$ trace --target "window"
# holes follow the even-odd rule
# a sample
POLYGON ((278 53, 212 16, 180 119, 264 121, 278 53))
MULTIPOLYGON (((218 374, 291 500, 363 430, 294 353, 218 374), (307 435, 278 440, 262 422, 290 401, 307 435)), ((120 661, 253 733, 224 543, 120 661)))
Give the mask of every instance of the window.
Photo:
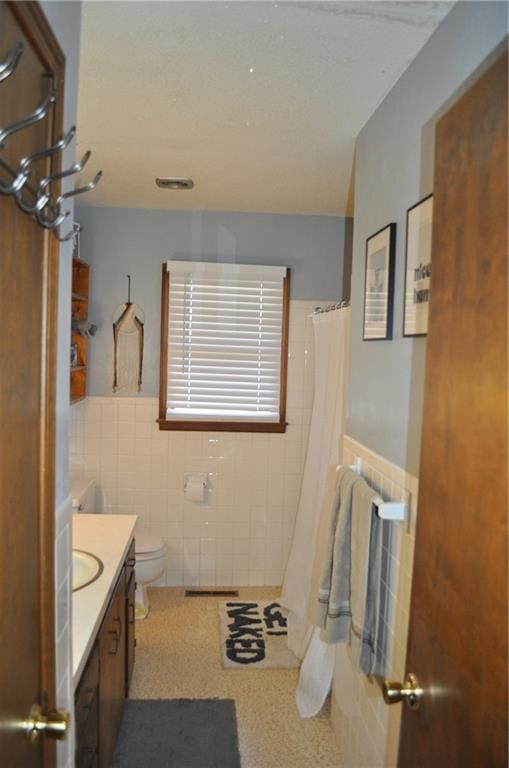
POLYGON ((160 400, 159 429, 171 429, 285 432, 285 411, 289 291, 289 271, 284 267, 175 261, 171 261, 163 266, 160 400))

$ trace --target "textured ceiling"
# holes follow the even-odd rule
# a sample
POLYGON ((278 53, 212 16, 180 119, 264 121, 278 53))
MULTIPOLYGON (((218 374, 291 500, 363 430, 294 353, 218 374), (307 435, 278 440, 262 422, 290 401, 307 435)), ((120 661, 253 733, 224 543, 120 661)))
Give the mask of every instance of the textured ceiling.
POLYGON ((79 150, 93 149, 93 166, 104 169, 104 178, 96 191, 87 195, 87 204, 153 208, 344 214, 347 204, 355 136, 452 6, 448 2, 284 2, 83 2, 78 125, 79 150), (196 187, 191 191, 167 191, 155 187, 155 176, 193 177, 196 187))

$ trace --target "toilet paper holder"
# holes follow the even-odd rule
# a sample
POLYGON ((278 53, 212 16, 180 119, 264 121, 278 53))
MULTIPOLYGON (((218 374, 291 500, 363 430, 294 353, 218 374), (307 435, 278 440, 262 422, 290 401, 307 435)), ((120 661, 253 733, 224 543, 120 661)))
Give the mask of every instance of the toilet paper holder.
POLYGON ((204 490, 207 490, 209 474, 205 472, 191 472, 187 473, 184 473, 184 491, 186 491, 189 484, 193 485, 197 484, 201 484, 204 490))

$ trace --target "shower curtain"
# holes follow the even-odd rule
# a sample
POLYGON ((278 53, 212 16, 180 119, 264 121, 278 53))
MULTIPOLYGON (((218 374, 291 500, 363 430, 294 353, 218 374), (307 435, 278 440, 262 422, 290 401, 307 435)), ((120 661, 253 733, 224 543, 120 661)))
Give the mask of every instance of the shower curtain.
POLYGON ((306 653, 314 629, 307 621, 307 607, 318 529, 319 517, 325 486, 325 478, 328 466, 339 461, 339 448, 344 429, 347 350, 350 309, 345 308, 312 315, 314 335, 314 396, 306 458, 293 540, 282 589, 281 602, 289 611, 288 624, 288 645, 298 658, 302 659, 306 653))

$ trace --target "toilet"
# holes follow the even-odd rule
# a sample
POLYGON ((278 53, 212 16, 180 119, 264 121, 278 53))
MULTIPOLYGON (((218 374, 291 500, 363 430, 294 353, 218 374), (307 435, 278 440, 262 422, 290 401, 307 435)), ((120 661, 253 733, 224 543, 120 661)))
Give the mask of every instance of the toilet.
MULTIPOLYGON (((163 574, 166 562, 166 546, 162 539, 136 527, 135 532, 135 551, 136 563, 135 567, 136 579, 136 619, 144 619, 149 614, 149 604, 146 586, 157 579, 163 574)), ((83 478, 75 478, 72 483, 71 493, 73 513, 98 513, 98 509, 101 505, 97 503, 98 488, 94 480, 83 478)))

